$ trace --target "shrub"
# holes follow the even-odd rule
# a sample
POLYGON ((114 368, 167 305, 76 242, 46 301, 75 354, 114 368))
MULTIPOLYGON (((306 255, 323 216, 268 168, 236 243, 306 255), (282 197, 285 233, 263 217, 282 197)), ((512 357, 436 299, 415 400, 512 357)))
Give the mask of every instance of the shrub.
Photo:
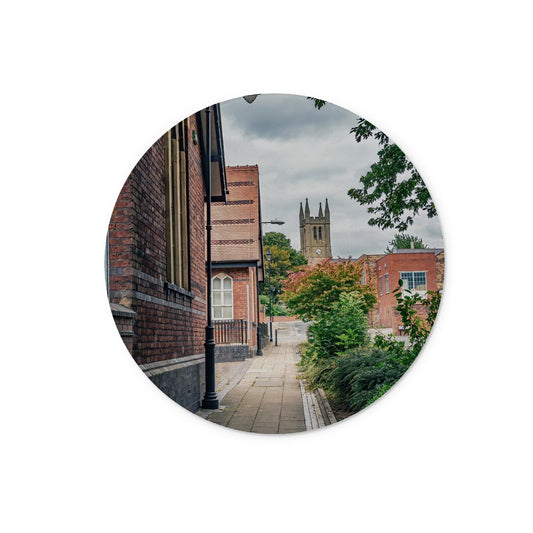
POLYGON ((335 401, 339 404, 347 407, 354 412, 358 412, 378 398, 394 385, 407 369, 404 365, 397 363, 388 352, 376 347, 369 348, 359 348, 337 358, 336 367, 328 376, 327 386, 335 401))
POLYGON ((365 312, 366 307, 359 296, 355 293, 341 293, 338 300, 326 311, 322 312, 309 329, 310 336, 317 358, 321 359, 334 356, 356 347, 364 345, 368 342, 367 321, 365 312))

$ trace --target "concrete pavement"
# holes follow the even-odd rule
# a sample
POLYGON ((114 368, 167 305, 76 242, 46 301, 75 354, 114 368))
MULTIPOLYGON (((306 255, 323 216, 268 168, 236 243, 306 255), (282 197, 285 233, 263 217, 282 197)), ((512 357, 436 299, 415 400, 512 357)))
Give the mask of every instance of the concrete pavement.
POLYGON ((306 340, 305 326, 302 322, 276 323, 278 331, 278 346, 274 346, 274 341, 263 348, 263 356, 256 356, 243 362, 221 363, 216 365, 217 381, 217 390, 221 408, 214 411, 201 410, 197 413, 210 421, 231 428, 249 432, 274 434, 300 432, 320 426, 320 416, 311 393, 306 393, 299 380, 297 364, 299 357, 297 350, 298 345, 306 340))

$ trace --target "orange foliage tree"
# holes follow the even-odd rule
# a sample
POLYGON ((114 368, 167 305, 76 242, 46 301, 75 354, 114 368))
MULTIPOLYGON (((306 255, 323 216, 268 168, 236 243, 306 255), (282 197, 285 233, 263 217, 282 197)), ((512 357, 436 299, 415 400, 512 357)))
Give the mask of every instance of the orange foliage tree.
POLYGON ((338 301, 342 293, 353 293, 360 299, 366 314, 374 306, 377 300, 374 289, 366 285, 362 285, 361 280, 362 266, 352 261, 335 261, 329 259, 314 266, 304 266, 300 271, 290 274, 289 278, 284 281, 282 298, 286 305, 290 309, 304 321, 309 321, 313 320, 329 309, 334 303, 338 301))

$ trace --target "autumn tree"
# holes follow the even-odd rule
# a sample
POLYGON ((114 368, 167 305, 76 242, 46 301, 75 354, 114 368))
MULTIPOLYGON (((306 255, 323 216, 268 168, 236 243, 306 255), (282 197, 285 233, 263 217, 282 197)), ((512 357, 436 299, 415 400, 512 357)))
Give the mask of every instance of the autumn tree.
POLYGON ((339 301, 341 293, 353 293, 360 299, 365 313, 369 311, 377 301, 374 289, 361 283, 362 267, 354 261, 335 261, 329 259, 314 266, 305 266, 298 272, 291 274, 288 279, 283 285, 282 297, 287 307, 293 311, 304 321, 310 321, 328 311, 335 302, 339 301))

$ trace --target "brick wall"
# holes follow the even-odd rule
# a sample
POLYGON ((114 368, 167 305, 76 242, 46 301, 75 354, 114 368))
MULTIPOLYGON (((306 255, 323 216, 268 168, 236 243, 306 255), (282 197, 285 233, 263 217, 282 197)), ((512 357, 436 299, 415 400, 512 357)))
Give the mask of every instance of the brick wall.
MULTIPOLYGON (((400 333, 399 326, 402 324, 400 316, 396 309, 397 302, 393 292, 399 285, 400 273, 410 271, 426 271, 427 290, 437 291, 437 274, 435 252, 419 253, 405 253, 397 253, 385 255, 376 261, 377 272, 376 287, 378 298, 378 304, 379 326, 386 328, 392 327, 395 334, 400 333), (383 294, 380 294, 379 287, 379 277, 382 277, 383 283, 383 294), (385 274, 389 274, 389 292, 386 291, 385 274)), ((417 306, 417 312, 423 317, 428 316, 424 306, 417 306)))
POLYGON ((187 179, 190 276, 190 286, 188 291, 167 283, 167 256, 165 190, 165 163, 164 138, 158 139, 139 161, 128 178, 118 198, 109 224, 110 301, 124 305, 136 313, 134 322, 132 355, 139 364, 143 364, 196 354, 203 352, 206 313, 205 304, 205 239, 204 198, 199 147, 192 144, 192 130, 197 130, 195 116, 189 118, 187 150, 187 179))

